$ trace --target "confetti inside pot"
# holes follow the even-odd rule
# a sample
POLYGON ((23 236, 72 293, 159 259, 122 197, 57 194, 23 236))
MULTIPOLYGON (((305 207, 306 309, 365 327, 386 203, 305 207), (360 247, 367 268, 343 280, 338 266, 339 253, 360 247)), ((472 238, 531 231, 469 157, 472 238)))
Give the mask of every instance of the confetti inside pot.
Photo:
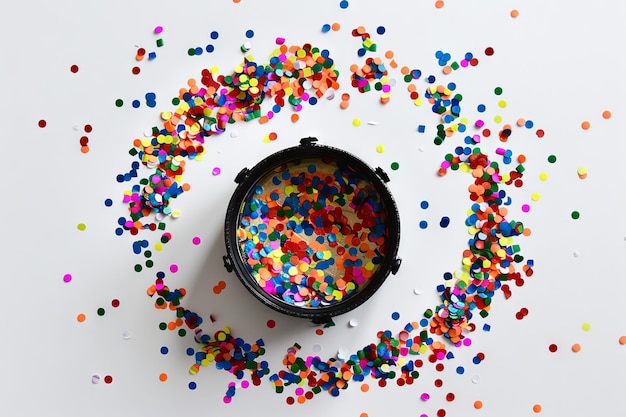
POLYGON ((389 274, 398 272, 402 260, 397 257, 400 238, 400 221, 396 204, 386 185, 390 179, 381 168, 373 169, 353 155, 333 147, 318 145, 315 138, 303 138, 299 145, 270 155, 251 169, 244 168, 234 180, 238 185, 228 205, 225 221, 225 240, 227 255, 223 257, 225 269, 233 271, 248 290, 266 305, 284 314, 310 319, 317 323, 325 323, 333 317, 350 311, 369 299, 382 284, 389 274))

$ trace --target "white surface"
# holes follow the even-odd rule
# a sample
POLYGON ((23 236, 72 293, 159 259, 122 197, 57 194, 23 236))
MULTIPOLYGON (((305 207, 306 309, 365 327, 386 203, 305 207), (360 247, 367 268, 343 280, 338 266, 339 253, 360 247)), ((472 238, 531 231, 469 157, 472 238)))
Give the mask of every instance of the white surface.
MULTIPOLYGON (((243 0, 238 4, 222 0, 207 2, 15 2, 4 8, 0 70, 1 114, 5 115, 2 134, 3 210, 0 273, 3 285, 0 399, 9 415, 165 416, 179 413, 305 415, 321 413, 377 417, 396 412, 433 416, 443 407, 449 416, 533 416, 532 404, 541 404, 545 416, 623 415, 626 410, 620 394, 626 381, 626 348, 617 341, 625 333, 622 298, 626 291, 621 265, 626 245, 623 120, 625 113, 622 40, 626 39, 623 2, 449 1, 439 10, 432 1, 381 2, 351 0, 348 10, 339 9, 339 0, 310 3, 243 0), (526 257, 535 260, 535 274, 507 300, 498 292, 488 319, 492 332, 475 331, 470 348, 458 349, 441 374, 427 364, 413 386, 379 388, 373 379, 366 394, 355 384, 335 398, 323 393, 302 405, 286 405, 285 398, 293 393, 275 394, 267 377, 259 387, 238 390, 230 405, 221 401, 233 376, 210 366, 192 378, 187 372, 194 359, 184 353, 194 340, 158 330, 158 323, 171 320, 171 312, 154 309, 145 292, 157 271, 177 262, 180 272, 168 276, 170 286, 187 288, 184 305, 207 318, 210 313, 248 342, 263 337, 272 373, 280 370, 283 353, 295 342, 302 344, 302 353, 331 357, 339 351, 353 352, 375 341, 377 330, 399 331, 406 321, 419 320, 424 310, 437 304, 436 288, 444 272, 458 269, 468 238, 464 222, 471 176, 455 171, 442 178, 435 174, 444 155, 463 142, 459 134, 440 146, 432 144, 437 118, 427 106, 413 106, 398 69, 389 72, 398 81, 389 104, 380 105, 376 91, 363 95, 349 86, 349 65, 363 61, 355 55, 361 41, 351 36, 351 29, 365 25, 378 46, 377 57, 392 49, 398 63, 455 83, 463 94, 462 115, 475 119, 477 103, 487 104, 486 118, 501 114, 510 123, 523 116, 547 133, 541 140, 530 131, 514 134, 506 146, 528 155, 524 188, 507 190, 513 199, 510 218, 523 221, 534 233, 518 240, 526 257), (281 316, 257 303, 221 265, 223 216, 238 170, 309 135, 351 152, 388 172, 402 218, 401 268, 366 305, 335 320, 337 325, 319 336, 303 321, 281 316), (290 44, 310 43, 330 51, 340 73, 341 92, 351 93, 351 107, 339 111, 339 96, 302 109, 300 121, 293 125, 286 108, 268 124, 238 123, 208 141, 204 161, 189 161, 184 178, 193 188, 173 202, 183 215, 167 222, 174 239, 153 256, 155 267, 136 274, 131 235, 115 236, 116 219, 126 214, 121 193, 131 185, 116 183, 115 176, 130 169, 132 140, 157 122, 159 111, 175 109, 170 102, 189 77, 198 78, 202 68, 216 66, 226 74, 241 62, 245 30, 255 30, 250 53, 263 63, 281 36, 290 44), (442 77, 434 55, 440 49, 459 59, 469 50, 480 59, 479 65, 442 77), (156 25, 162 25, 165 45, 154 62, 141 62, 141 75, 131 75, 137 45, 154 49, 156 25), (211 30, 219 31, 215 53, 188 57, 187 48, 209 44, 211 30), (78 141, 87 122, 95 128, 89 136, 90 153, 82 155, 78 141), (499 110, 493 88, 501 85, 508 108, 499 110), (156 92, 158 107, 150 109, 143 102, 145 92, 156 92), (93 374, 114 376, 113 384, 91 384, 93 374), (322 24, 340 22, 341 31, 321 33, 322 24), (211 289, 221 279, 229 282, 219 297, 211 289), (476 367, 470 360, 478 352, 485 352, 486 360, 476 367), (575 170, 582 165, 590 171, 587 179, 579 180, 575 170), (266 145, 262 137, 272 131, 279 133, 276 141, 266 145), (522 306, 531 312, 521 322, 514 317, 522 306), (437 225, 443 215, 452 218, 447 230, 437 225), (579 221, 570 219, 572 209, 582 212, 579 221), (445 380, 442 389, 432 386, 438 376, 445 380), (483 55, 487 45, 496 49, 493 57, 483 55), (419 123, 428 126, 425 135, 415 132, 419 123), (444 400, 448 391, 457 394, 454 403, 444 400), (384 36, 374 35, 378 25, 387 27, 384 36), (541 192, 540 202, 530 201, 531 192, 541 192), (558 156, 556 165, 545 161, 550 153, 558 156), (573 342, 582 344, 579 354, 570 351, 573 342), (531 203, 531 212, 523 214, 518 207, 531 203), (267 319, 277 320, 276 329, 266 328, 267 319), (418 207, 422 199, 431 202, 427 211, 418 207), (193 235, 203 238, 200 246, 191 245, 193 235), (583 119, 592 122, 589 131, 580 128, 583 119), (474 410, 472 403, 482 399, 484 409, 474 410), (549 174, 548 182, 538 181, 540 171, 549 174), (83 324, 75 320, 81 311, 88 316, 83 324), (77 75, 68 71, 72 63, 81 67, 77 75), (142 100, 139 110, 129 105, 135 98, 142 100), (109 306, 114 297, 122 303, 116 310, 109 306), (560 347, 554 355, 547 350, 552 342, 560 347), (162 371, 170 376, 165 384, 157 378, 162 371), (199 385, 194 392, 186 387, 191 379, 199 385), (39 118, 48 121, 45 130, 36 126, 39 118), (453 372, 461 364, 467 369, 463 376, 453 372), (514 7, 521 12, 515 20, 508 15, 514 7), (417 226, 423 218, 430 224, 424 231, 417 226), (420 401, 422 391, 431 394, 429 402, 420 401), (614 116, 607 121, 601 115, 607 108, 614 116), (351 125, 355 117, 364 121, 358 129, 351 125), (392 161, 400 162, 398 172, 388 168, 392 161), (402 314, 398 322, 389 318, 395 310, 402 314), (123 108, 114 107, 117 97, 125 100, 123 108), (96 308, 106 307, 106 315, 97 317, 96 308), (376 153, 376 144, 385 144, 385 153, 376 153), (65 273, 74 275, 70 284, 62 281, 65 273), (169 355, 160 355, 160 346, 169 346, 169 355), (580 329, 584 322, 592 324, 589 333, 580 329), (214 166, 222 168, 219 176, 210 175, 214 166), (115 200, 112 207, 104 207, 106 197, 115 200), (82 233, 75 226, 82 222, 88 226, 82 233)), ((482 147, 491 151, 501 145, 493 136, 482 147)), ((156 242, 160 234, 145 232, 140 237, 156 242)))

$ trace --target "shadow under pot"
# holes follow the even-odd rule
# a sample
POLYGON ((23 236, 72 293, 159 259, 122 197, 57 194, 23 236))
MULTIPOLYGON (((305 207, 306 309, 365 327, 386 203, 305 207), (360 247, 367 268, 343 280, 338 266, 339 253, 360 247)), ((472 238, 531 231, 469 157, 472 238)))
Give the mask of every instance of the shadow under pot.
POLYGON ((225 241, 227 253, 223 258, 225 267, 229 272, 233 271, 246 288, 259 300, 269 307, 284 314, 310 319, 316 323, 326 323, 333 317, 350 311, 368 300, 382 284, 390 273, 395 274, 400 267, 401 259, 397 257, 400 238, 400 221, 396 204, 386 184, 390 180, 381 168, 373 169, 357 157, 340 149, 316 144, 316 138, 303 138, 298 146, 285 149, 269 156, 250 169, 244 168, 235 179, 237 186, 227 208, 225 223, 225 241))

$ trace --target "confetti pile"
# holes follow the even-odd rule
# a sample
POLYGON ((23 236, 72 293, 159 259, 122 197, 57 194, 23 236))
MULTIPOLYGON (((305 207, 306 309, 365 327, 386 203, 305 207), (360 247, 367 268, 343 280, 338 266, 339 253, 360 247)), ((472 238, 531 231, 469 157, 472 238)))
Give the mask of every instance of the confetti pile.
MULTIPOLYGON (((476 119, 463 114, 466 102, 457 85, 448 78, 458 70, 478 66, 479 56, 471 51, 454 60, 450 53, 439 50, 433 54, 440 74, 427 75, 415 67, 399 66, 391 49, 376 57, 378 44, 364 26, 358 26, 350 35, 361 40, 356 55, 362 62, 350 64, 350 87, 362 94, 378 91, 380 105, 389 103, 396 73, 405 82, 409 102, 418 107, 427 104, 434 126, 419 124, 415 130, 420 134, 431 133, 435 147, 460 136, 464 146, 457 146, 432 172, 442 178, 456 170, 471 176, 465 225, 470 236, 456 270, 444 272, 442 283, 436 287, 439 298, 435 307, 426 309, 416 321, 410 320, 398 331, 380 330, 375 341, 352 353, 340 352, 326 360, 318 355, 300 356, 301 346, 297 342, 287 349, 281 368, 273 371, 263 357, 266 348, 262 338, 251 344, 235 336, 227 326, 208 335, 201 327, 209 322, 184 306, 185 288, 169 288, 165 277, 179 272, 177 263, 151 276, 154 283, 146 290, 155 308, 171 314, 171 320, 158 323, 161 330, 175 331, 182 338, 192 334, 197 346, 186 351, 193 361, 188 373, 195 375, 210 364, 233 375, 239 382, 230 382, 222 399, 229 404, 239 388, 260 385, 266 375, 277 395, 294 388, 285 400, 287 404, 303 404, 323 392, 335 397, 357 383, 365 393, 369 388, 368 381, 374 380, 380 388, 394 381, 397 386, 412 385, 428 363, 441 373, 455 357, 454 350, 471 346, 471 333, 478 329, 473 316, 488 317, 495 297, 511 298, 511 286, 521 287, 533 275, 534 261, 523 257, 518 240, 532 233, 521 221, 510 220, 508 207, 514 202, 504 188, 524 186, 526 156, 504 147, 512 137, 532 130, 538 140, 546 133, 524 117, 508 124, 497 114, 490 126, 483 115, 488 107, 480 103, 476 119), (487 150, 489 141, 500 143, 492 156, 487 150)), ((314 307, 336 303, 365 285, 385 255, 385 211, 373 190, 356 173, 334 165, 333 171, 323 172, 309 160, 296 167, 285 166, 252 190, 242 207, 238 243, 251 274, 267 293, 298 306, 314 307), (349 223, 347 207, 356 211, 357 223, 349 223), (344 274, 334 277, 325 273, 333 266, 344 274), (319 236, 313 243, 302 240, 300 234, 319 236), (293 177, 290 171, 307 172, 293 177)), ((161 123, 134 140, 129 153, 134 158, 128 171, 115 177, 118 183, 134 183, 122 196, 130 214, 118 218, 115 235, 139 235, 143 230, 158 231, 160 238, 152 247, 159 252, 172 238, 165 219, 181 215, 171 201, 192 188, 182 180, 188 161, 203 159, 207 137, 225 132, 229 125, 240 122, 268 123, 287 107, 291 112, 291 121, 298 122, 298 114, 306 105, 314 107, 323 96, 331 101, 340 90, 339 73, 329 51, 308 44, 288 46, 280 36, 266 63, 257 62, 249 53, 254 32, 251 28, 239 48, 245 57, 228 75, 221 75, 216 67, 202 70, 199 79, 190 78, 171 103, 178 108, 160 113, 161 123)), ((155 266, 149 240, 142 238, 132 242, 132 252, 143 259, 133 267, 137 273, 155 266)), ((138 46, 131 74, 139 75, 144 64, 157 58, 157 53, 138 46)), ((190 47, 187 52, 190 57, 215 52, 211 42, 204 47, 190 47)), ((498 109, 507 107, 501 86, 493 89, 498 109)), ((145 105, 153 109, 158 104, 155 92, 145 93, 145 105)), ((352 95, 342 91, 338 109, 347 110, 352 95)), ((161 25, 154 29, 156 49, 164 46, 161 25)), ((340 23, 322 25, 322 33, 341 31, 340 23)), ((79 139, 81 153, 90 152, 88 136, 79 139)), ((588 169, 582 165, 575 171, 581 181, 588 178, 588 169)), ((521 321, 530 313, 524 306, 515 315, 521 321)), ((478 365, 487 357, 480 351, 471 360, 478 365)), ((218 295, 227 285, 222 280, 212 290, 218 295)), ((444 215, 438 224, 445 229, 452 220, 444 215)), ((571 352, 580 353, 584 346, 573 342, 571 352)), ((61 279, 70 286, 74 277, 69 272, 61 279)), ((555 354, 560 347, 552 342, 547 351, 555 354)), ((494 48, 486 47, 484 57, 494 56, 494 48)), ((569 214, 574 221, 582 215, 576 209, 569 214)), ((385 35, 386 29, 379 25, 374 35, 385 35)), ((540 414, 543 406, 534 403, 531 410, 540 414)), ((267 142, 278 139, 274 131, 266 136, 267 142)), ((80 312, 75 319, 83 323, 88 316, 80 312)), ((424 391, 419 398, 427 402, 432 396, 424 391)), ((588 131, 591 122, 583 121, 579 127, 588 131)), ((419 229, 428 229, 428 221, 420 220, 419 229)), ((432 383, 439 389, 444 382, 438 377, 432 383)), ((465 366, 457 365, 456 374, 464 374, 465 366)), ((446 402, 455 401, 454 393, 446 394, 446 402)), ((475 400, 474 409, 482 409, 483 401, 475 400)), ((104 306, 97 308, 97 316, 105 316, 104 306)), ((117 99, 114 106, 123 108, 125 100, 117 99)), ((37 124, 43 130, 48 123, 41 118, 37 124)), ((95 373, 91 380, 95 385, 102 379, 95 373)), ((382 154, 386 147, 380 143, 375 150, 382 154)), ((424 200, 419 207, 425 211, 430 204, 424 200)), ((114 377, 106 375, 103 382, 111 384, 114 377)), ((348 1, 340 1, 341 10, 349 7, 348 1)), ((141 106, 140 100, 132 100, 133 109, 141 106)), ((121 302, 115 298, 110 304, 116 309, 121 302)), ((492 328, 485 322, 481 329, 487 333, 492 328)), ((530 204, 523 204, 520 211, 529 212, 530 204)), ((552 154, 547 159, 552 165, 558 158, 552 154)), ((70 72, 76 75, 79 66, 71 65, 70 72)), ((391 170, 399 170, 399 162, 392 162, 391 170)), ((220 175, 220 167, 213 167, 212 175, 220 175)), ((192 245, 200 245, 200 237, 193 237, 192 245)), ((268 319, 267 328, 273 328, 277 322, 268 319)), ((609 120, 611 112, 606 110, 601 117, 609 120)), ((358 320, 352 319, 348 327, 357 327, 358 320)), ((443 8, 444 1, 436 1, 435 8, 443 8)), ((91 133, 92 125, 85 125, 84 133, 91 133)), ((582 331, 590 331, 590 323, 584 323, 582 331)), ((158 378, 164 383, 169 377, 163 373, 158 378)), ((214 41, 220 36, 214 31, 209 36, 214 41)), ((400 314, 395 311, 390 318, 400 320, 400 314)), ((517 19, 519 11, 512 10, 510 16, 517 19)), ((352 124, 358 128, 361 119, 353 119, 352 124)), ((531 200, 539 200, 539 193, 532 193, 531 200)), ((112 199, 105 199, 105 206, 112 207, 112 199)), ((84 232, 86 225, 79 222, 77 228, 84 232)), ((474 375, 471 382, 478 383, 481 377, 474 375)), ((547 173, 541 173, 539 179, 546 181, 547 173)), ((436 416, 446 416, 443 407, 436 416)), ((197 389, 195 380, 187 387, 197 389)), ((618 343, 626 345, 626 335, 618 343)), ((169 353, 163 345, 161 354, 169 353)))

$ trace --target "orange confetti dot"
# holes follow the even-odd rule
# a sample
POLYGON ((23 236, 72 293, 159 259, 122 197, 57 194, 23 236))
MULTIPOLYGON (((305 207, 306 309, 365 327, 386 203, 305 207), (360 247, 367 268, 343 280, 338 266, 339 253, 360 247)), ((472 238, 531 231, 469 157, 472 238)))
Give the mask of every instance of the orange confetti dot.
POLYGON ((86 319, 86 315, 82 313, 81 313, 77 315, 77 321, 80 322, 84 322, 86 319))
POLYGON ((164 382, 168 379, 168 375, 165 373, 161 373, 159 376, 159 380, 163 382, 164 382))
POLYGON ((89 152, 89 146, 84 145, 86 146, 81 146, 81 152, 85 154, 89 152))
POLYGON ((590 128, 590 122, 588 121, 583 121, 581 124, 582 129, 587 130, 590 128))
POLYGON ((533 411, 536 413, 540 413, 542 410, 542 406, 539 404, 535 404, 533 407, 533 411))
POLYGON ((345 110, 346 109, 349 107, 349 102, 347 101, 342 101, 340 104, 340 108, 345 110))
POLYGON ((474 402, 474 408, 476 409, 480 409, 484 406, 483 405, 482 401, 478 400, 474 402))
POLYGON ((519 11, 516 9, 512 9, 510 12, 510 16, 513 18, 517 18, 519 15, 519 11))
POLYGON ((333 31, 339 31, 340 29, 340 24, 336 22, 332 24, 331 27, 333 31))
POLYGON ((368 413, 362 412, 364 413, 361 413, 359 417, 368 417, 368 413))
POLYGON ((369 385, 367 383, 363 383, 360 388, 362 392, 368 392, 369 390, 369 385))
POLYGON ((318 335, 323 335, 324 333, 325 332, 321 329, 316 329, 315 333, 318 335))
POLYGON ((619 339, 619 343, 622 345, 626 345, 626 336, 621 336, 619 339))
POLYGON ((277 133, 273 132, 272 131, 269 135, 269 139, 272 140, 272 141, 277 139, 277 133))
POLYGON ((385 57, 388 59, 392 59, 394 56, 394 52, 391 50, 389 50, 385 52, 385 57))
POLYGON ((291 120, 294 124, 295 123, 299 120, 299 115, 295 113, 291 115, 291 120))
POLYGON ((572 345, 572 351, 576 353, 580 351, 581 349, 581 345, 577 343, 576 343, 572 345))
POLYGON ((440 0, 437 0, 435 3, 435 7, 438 8, 443 8, 444 6, 444 1, 440 0))
POLYGON ((605 110, 604 112, 603 110, 602 117, 605 119, 609 119, 612 115, 610 111, 609 110, 605 110))

